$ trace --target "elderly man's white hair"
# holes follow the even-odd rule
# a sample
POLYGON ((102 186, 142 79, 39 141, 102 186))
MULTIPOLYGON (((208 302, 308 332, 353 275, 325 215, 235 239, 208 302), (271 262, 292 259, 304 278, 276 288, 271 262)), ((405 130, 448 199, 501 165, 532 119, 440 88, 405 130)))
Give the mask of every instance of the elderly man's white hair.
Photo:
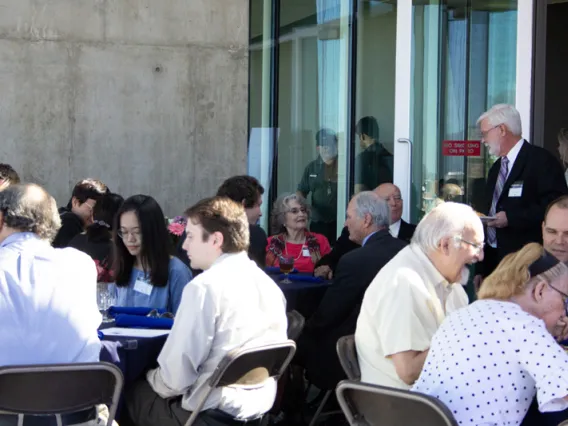
POLYGON ((372 222, 375 226, 387 228, 390 224, 390 209, 386 201, 381 198, 373 191, 364 191, 357 194, 354 198, 356 214, 362 219, 367 214, 371 215, 372 222))
POLYGON ((486 119, 491 127, 497 126, 503 124, 508 128, 513 135, 518 136, 522 136, 522 124, 519 112, 514 106, 507 104, 497 104, 481 115, 477 121, 477 125, 479 126, 481 122, 486 119))
POLYGON ((423 251, 428 252, 437 250, 440 242, 444 238, 448 237, 461 236, 466 227, 482 226, 479 218, 473 209, 469 206, 464 204, 451 202, 446 202, 439 205, 429 212, 419 223, 412 239, 412 243, 417 244, 423 251))

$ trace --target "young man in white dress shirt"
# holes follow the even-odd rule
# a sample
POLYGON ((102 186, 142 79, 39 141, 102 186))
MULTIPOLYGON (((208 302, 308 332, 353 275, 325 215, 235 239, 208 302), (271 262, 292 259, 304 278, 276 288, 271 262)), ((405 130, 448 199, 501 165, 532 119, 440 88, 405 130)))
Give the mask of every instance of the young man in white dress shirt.
POLYGON ((483 229, 481 221, 469 206, 448 202, 438 206, 426 215, 418 225, 411 244, 402 250, 387 264, 381 269, 366 291, 357 323, 355 338, 363 382, 404 389, 409 389, 421 372, 432 337, 447 313, 467 305, 468 299, 461 283, 467 282, 468 272, 467 265, 483 259, 483 229))
MULTIPOLYGON (((185 287, 172 330, 158 359, 159 367, 147 373, 147 381, 139 382, 127 397, 128 413, 136 426, 183 426, 208 388, 207 381, 219 363, 228 352, 236 348, 287 341, 286 301, 280 289, 248 256, 249 226, 243 206, 227 198, 215 197, 203 200, 186 211, 188 222, 186 229, 187 237, 183 248, 187 251, 192 268, 205 270, 185 287)), ((261 385, 253 387, 226 387, 214 390, 205 404, 196 425, 257 424, 259 418, 272 407, 276 393, 276 382, 270 379, 261 385)))

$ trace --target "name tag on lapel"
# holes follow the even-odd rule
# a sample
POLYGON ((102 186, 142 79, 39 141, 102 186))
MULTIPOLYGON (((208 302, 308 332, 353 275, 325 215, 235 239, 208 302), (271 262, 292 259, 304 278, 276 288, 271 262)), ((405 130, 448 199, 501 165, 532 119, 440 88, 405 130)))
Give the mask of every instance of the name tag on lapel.
POLYGON ((134 288, 135 291, 143 294, 148 296, 151 294, 152 290, 152 285, 142 280, 138 279, 135 283, 134 288))
POLYGON ((310 253, 308 248, 307 247, 303 247, 302 250, 302 256, 305 257, 310 257, 310 253))
POLYGON ((509 197, 521 197, 523 188, 523 182, 514 182, 509 189, 508 196, 509 197))

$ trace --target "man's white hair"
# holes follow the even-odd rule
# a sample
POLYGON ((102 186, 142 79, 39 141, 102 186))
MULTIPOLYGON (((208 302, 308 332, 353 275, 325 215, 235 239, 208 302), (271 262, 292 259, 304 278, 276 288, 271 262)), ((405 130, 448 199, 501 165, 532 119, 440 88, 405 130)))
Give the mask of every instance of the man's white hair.
POLYGON ((481 222, 478 216, 470 206, 464 204, 452 202, 446 202, 439 205, 429 212, 419 223, 412 239, 412 243, 417 244, 424 252, 428 252, 437 250, 440 242, 443 238, 450 237, 461 237, 465 228, 469 228, 477 226, 481 228, 481 222))
POLYGON ((503 124, 508 128, 513 135, 521 137, 522 133, 522 124, 520 115, 518 111, 514 106, 507 104, 497 104, 481 115, 477 121, 478 127, 483 120, 487 119, 491 127, 497 126, 503 124))

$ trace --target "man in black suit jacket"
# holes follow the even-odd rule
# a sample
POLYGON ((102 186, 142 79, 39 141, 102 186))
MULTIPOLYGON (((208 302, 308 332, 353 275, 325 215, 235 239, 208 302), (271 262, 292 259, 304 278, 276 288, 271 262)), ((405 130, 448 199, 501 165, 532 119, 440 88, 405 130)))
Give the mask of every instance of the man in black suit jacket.
MULTIPOLYGON (((391 223, 389 227, 391 235, 409 243, 417 226, 407 223, 402 219, 403 203, 400 190, 396 185, 390 183, 386 183, 379 186, 373 191, 388 203, 391 213, 391 223)), ((332 251, 327 255, 321 258, 315 267, 314 275, 323 277, 329 279, 333 278, 337 265, 341 257, 352 250, 361 246, 359 244, 351 240, 347 227, 344 227, 341 235, 335 243, 332 251)))
POLYGON ((336 342, 340 337, 354 333, 359 312, 365 291, 382 267, 392 259, 408 243, 392 236, 389 231, 389 211, 387 203, 374 192, 368 191, 357 194, 348 205, 346 224, 351 239, 362 246, 344 255, 338 262, 333 285, 328 288, 317 310, 307 323, 298 344, 298 360, 307 370, 309 379, 320 389, 333 389, 339 380, 345 378, 336 353, 336 342))
POLYGON ((483 140, 490 153, 500 157, 490 169, 486 186, 484 213, 495 218, 487 223, 485 255, 482 272, 484 276, 489 275, 506 255, 520 249, 529 242, 542 243, 541 227, 548 204, 560 196, 568 193, 568 189, 561 166, 554 156, 544 149, 530 144, 522 138, 522 127, 519 113, 512 105, 499 104, 495 106, 481 116, 478 121, 483 140))

